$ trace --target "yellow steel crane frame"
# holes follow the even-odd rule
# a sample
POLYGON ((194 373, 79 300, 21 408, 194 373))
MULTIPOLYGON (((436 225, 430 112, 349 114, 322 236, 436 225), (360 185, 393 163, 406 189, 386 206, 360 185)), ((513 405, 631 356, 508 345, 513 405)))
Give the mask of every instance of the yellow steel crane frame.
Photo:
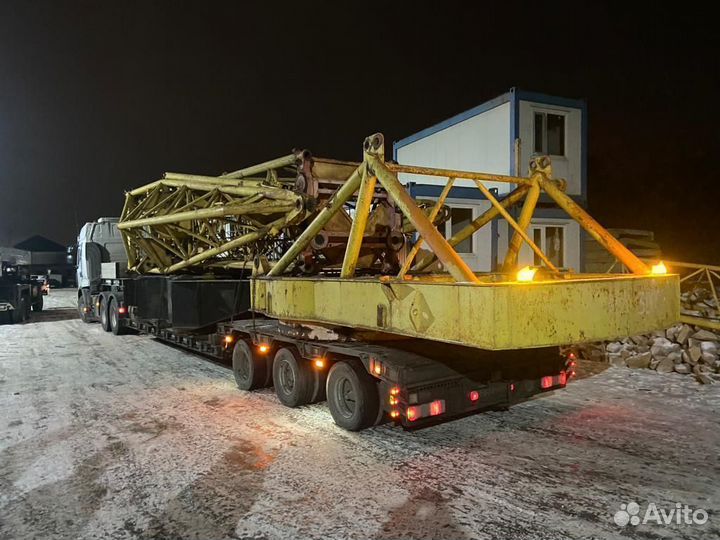
POLYGON ((377 133, 364 142, 364 160, 318 216, 314 219, 266 277, 256 278, 253 297, 255 309, 275 318, 311 322, 423 338, 489 349, 511 349, 558 345, 627 336, 670 326, 679 320, 679 284, 677 275, 653 275, 650 269, 562 191, 565 183, 552 179, 549 159, 543 158, 533 161, 529 178, 392 164, 383 161, 383 136, 377 133), (525 233, 542 189, 569 215, 633 272, 622 276, 561 273, 525 233), (381 184, 420 236, 396 278, 354 278, 354 269, 376 182, 381 184), (447 241, 422 210, 399 181, 397 173, 413 173, 448 178, 433 213, 443 204, 455 179, 471 179, 493 207, 447 241), (294 278, 282 276, 311 239, 358 190, 358 202, 339 278, 294 278), (453 247, 501 215, 514 230, 502 272, 494 274, 474 274, 453 247), (530 282, 517 282, 515 274, 518 250, 525 241, 548 267, 542 278, 530 282), (482 182, 488 181, 516 184, 517 188, 500 202, 482 182), (418 273, 436 257, 449 272, 449 276, 425 275, 418 273), (433 254, 410 268, 421 241, 431 249, 433 254), (523 205, 517 222, 507 210, 522 201, 523 205))
POLYGON ((205 263, 243 266, 242 252, 223 262, 223 257, 237 249, 270 238, 289 237, 290 226, 295 227, 292 241, 266 272, 255 266, 251 298, 254 311, 274 318, 370 332, 379 337, 385 334, 416 337, 489 349, 518 349, 609 339, 647 332, 677 323, 680 315, 678 275, 657 275, 564 193, 564 181, 553 179, 550 160, 543 156, 532 161, 528 178, 385 163, 383 135, 375 133, 364 141, 362 163, 320 160, 325 167, 343 171, 333 193, 310 210, 306 199, 286 187, 276 171, 299 161, 296 154, 218 178, 177 174, 129 193, 120 223, 132 270, 171 273, 205 263), (560 271, 526 233, 542 191, 630 270, 631 275, 583 274, 560 271), (405 218, 408 230, 418 232, 417 243, 406 253, 397 273, 371 276, 357 276, 358 263, 380 189, 405 218), (353 200, 355 206, 338 275, 323 272, 307 277, 295 277, 300 256, 338 215, 348 216, 344 207, 353 200), (514 231, 500 273, 473 273, 454 247, 500 216, 514 231), (492 207, 448 240, 439 233, 434 222, 456 179, 471 179, 492 207), (400 172, 448 178, 436 205, 427 212, 408 192, 398 178, 400 172), (518 250, 525 242, 544 264, 532 281, 517 281, 518 250), (499 201, 483 182, 504 182, 516 186, 506 197, 499 201), (222 222, 231 224, 239 237, 229 238, 222 234, 222 222), (448 273, 429 273, 430 267, 437 260, 448 273), (522 203, 517 221, 508 210, 522 203))

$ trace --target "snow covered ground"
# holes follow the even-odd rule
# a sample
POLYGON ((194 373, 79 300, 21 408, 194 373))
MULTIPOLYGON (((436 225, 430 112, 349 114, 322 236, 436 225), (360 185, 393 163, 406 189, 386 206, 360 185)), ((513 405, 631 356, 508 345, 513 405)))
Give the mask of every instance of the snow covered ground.
POLYGON ((246 394, 235 389, 229 369, 142 336, 114 337, 95 324, 85 325, 76 318, 73 291, 54 290, 47 299, 47 310, 23 325, 0 326, 0 539, 41 538, 454 538, 716 538, 720 536, 720 384, 704 386, 684 376, 623 368, 599 369, 558 392, 502 412, 483 414, 412 433, 386 425, 356 434, 336 428, 324 403, 293 410, 281 406, 271 390, 246 394), (631 518, 620 507, 636 501, 641 520, 651 502, 667 513, 679 503, 709 514, 706 524, 648 524, 617 526, 614 516, 631 518))

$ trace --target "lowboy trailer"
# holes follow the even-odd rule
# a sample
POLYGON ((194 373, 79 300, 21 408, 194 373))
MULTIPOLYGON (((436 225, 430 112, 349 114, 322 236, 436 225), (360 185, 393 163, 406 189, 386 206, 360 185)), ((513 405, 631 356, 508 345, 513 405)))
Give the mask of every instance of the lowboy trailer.
MULTIPOLYGON (((562 345, 627 336, 670 326, 679 320, 679 277, 648 268, 564 193, 564 182, 553 179, 548 158, 533 160, 528 178, 406 166, 383 161, 383 136, 376 134, 365 140, 361 164, 320 159, 305 151, 218 177, 167 173, 165 178, 128 192, 118 227, 127 257, 128 273, 116 263, 103 264, 100 279, 78 290, 78 304, 84 321, 99 320, 104 329, 120 335, 129 328, 231 364, 239 389, 248 391, 273 385, 280 402, 292 408, 326 399, 335 422, 344 429, 359 430, 388 419, 409 429, 485 410, 506 408, 539 393, 564 387, 573 374, 574 358, 559 354, 562 345), (622 275, 580 274, 556 268, 526 233, 541 190, 550 197, 633 273, 622 275), (505 219, 514 231, 504 263, 497 273, 473 273, 453 248, 495 218, 505 219), (456 178, 472 179, 493 206, 447 241, 435 228, 447 215, 443 204, 456 178), (399 172, 448 178, 438 202, 414 201, 397 178, 399 172), (544 263, 540 268, 517 268, 517 253, 525 242, 544 263), (500 201, 484 186, 487 181, 512 183, 517 187, 500 201), (507 210, 523 202, 517 221, 507 210)), ((80 254, 93 251, 79 246, 79 265, 87 264, 80 254)))

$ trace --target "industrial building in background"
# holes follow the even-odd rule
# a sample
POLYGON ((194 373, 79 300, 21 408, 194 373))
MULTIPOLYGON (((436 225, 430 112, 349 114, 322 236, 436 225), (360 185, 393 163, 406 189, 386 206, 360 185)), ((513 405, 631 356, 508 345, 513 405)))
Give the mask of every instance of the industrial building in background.
MULTIPOLYGON (((585 101, 528 92, 513 88, 509 92, 398 141, 393 144, 393 159, 401 163, 435 168, 485 172, 511 176, 528 176, 528 165, 533 157, 544 155, 550 157, 554 175, 566 181, 566 194, 583 207, 587 207, 587 109, 585 101)), ((584 271, 582 228, 547 195, 542 193, 527 232, 557 268, 584 271)), ((472 270, 486 272, 501 269, 512 231, 506 220, 494 219, 490 226, 454 247, 472 270)), ((475 186, 473 180, 457 179, 445 202, 450 209, 450 217, 440 228, 448 239, 490 208, 492 203, 475 186)), ((444 181, 433 176, 402 173, 400 178, 412 196, 419 199, 439 199, 444 181)), ((518 261, 524 265, 541 265, 541 259, 525 243, 519 252, 518 261)), ((487 187, 501 199, 517 186, 502 182, 487 182, 487 187)))
POLYGON ((67 247, 40 235, 36 235, 16 244, 14 248, 28 252, 29 256, 28 268, 31 274, 40 277, 48 282, 51 287, 69 287, 75 285, 75 272, 74 263, 68 260, 67 247))

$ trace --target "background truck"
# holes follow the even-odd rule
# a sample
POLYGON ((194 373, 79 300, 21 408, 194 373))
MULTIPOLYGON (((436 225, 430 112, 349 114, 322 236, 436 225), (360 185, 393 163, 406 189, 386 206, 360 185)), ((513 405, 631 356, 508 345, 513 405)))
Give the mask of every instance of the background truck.
POLYGON ((19 323, 28 320, 32 311, 41 311, 43 307, 43 282, 32 277, 29 272, 30 253, 22 250, 0 247, 0 323, 19 323))
POLYGON ((678 277, 651 271, 563 193, 563 182, 553 178, 549 159, 533 160, 528 177, 508 177, 476 172, 430 169, 384 162, 382 135, 366 138, 361 163, 316 158, 304 151, 217 177, 174 173, 127 193, 121 219, 104 218, 84 226, 78 240, 78 307, 84 322, 99 320, 104 329, 118 335, 132 329, 221 361, 232 362, 235 379, 241 391, 273 386, 280 402, 293 408, 326 399, 335 423, 354 431, 388 419, 410 429, 481 411, 506 408, 539 393, 564 387, 574 372, 574 357, 560 354, 560 345, 636 334, 673 325, 679 318, 678 277), (551 197, 634 273, 626 275, 588 275, 557 269, 525 232, 541 190, 551 197), (505 219, 515 232, 502 270, 483 274, 471 272, 453 247, 496 218, 505 219), (436 230, 446 217, 443 204, 455 178, 471 178, 493 207, 447 240, 436 230), (398 173, 429 175, 448 179, 439 201, 415 201, 398 181, 398 173), (514 261, 523 242, 532 248, 544 264, 534 268, 515 268, 514 261), (502 201, 496 200, 484 182, 508 182, 517 186, 502 201), (507 210, 523 202, 517 220, 507 210))

